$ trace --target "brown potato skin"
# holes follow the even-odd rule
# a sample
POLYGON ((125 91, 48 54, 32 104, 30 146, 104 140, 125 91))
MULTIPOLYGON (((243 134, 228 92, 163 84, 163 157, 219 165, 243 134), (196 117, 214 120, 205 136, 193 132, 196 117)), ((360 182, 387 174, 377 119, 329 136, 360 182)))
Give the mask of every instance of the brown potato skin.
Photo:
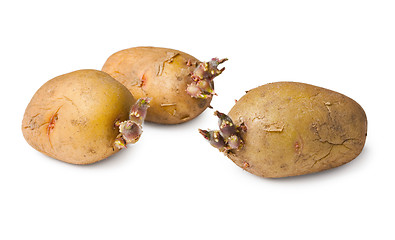
POLYGON ((367 133, 367 119, 364 111, 360 105, 353 100, 337 92, 306 84, 291 82, 278 82, 264 85, 251 90, 239 100, 229 113, 229 115, 237 125, 243 123, 247 126, 247 131, 242 136, 245 142, 244 148, 237 151, 233 150, 226 155, 242 168, 256 175, 271 178, 276 178, 301 175, 317 172, 339 166, 349 162, 359 155, 364 146, 367 133))
POLYGON ((103 67, 102 71, 106 72, 127 87, 136 99, 143 97, 151 97, 150 107, 147 114, 146 121, 164 124, 176 124, 188 121, 196 117, 204 111, 210 104, 212 98, 202 99, 192 98, 186 91, 187 85, 192 82, 191 74, 200 61, 192 56, 180 51, 171 49, 154 47, 136 47, 123 50, 115 53, 108 58, 103 67))
POLYGON ((95 70, 80 70, 53 78, 40 87, 31 100, 26 109, 22 123, 22 132, 27 142, 35 149, 55 159, 74 164, 88 164, 96 162, 116 153, 119 149, 113 148, 114 141, 119 132, 114 123, 118 120, 122 121, 128 118, 129 111, 135 100, 129 91, 121 84, 106 73, 95 70))

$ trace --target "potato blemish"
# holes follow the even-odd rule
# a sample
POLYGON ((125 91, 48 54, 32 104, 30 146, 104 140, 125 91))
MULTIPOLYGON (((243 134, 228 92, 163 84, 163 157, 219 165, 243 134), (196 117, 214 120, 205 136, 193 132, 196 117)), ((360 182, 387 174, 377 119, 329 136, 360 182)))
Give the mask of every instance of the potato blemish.
POLYGON ((160 106, 168 113, 173 116, 175 116, 177 112, 176 105, 176 103, 162 103, 160 106))
POLYGON ((145 86, 147 79, 145 73, 141 76, 139 83, 138 82, 138 86, 141 88, 143 88, 145 86))
POLYGON ((29 129, 33 130, 38 127, 39 127, 37 123, 36 119, 40 114, 38 113, 31 117, 27 126, 24 126, 25 130, 27 128, 31 128, 29 129))
POLYGON ((55 124, 58 119, 58 113, 60 109, 63 106, 60 106, 57 110, 51 117, 48 123, 47 130, 47 134, 48 138, 51 148, 53 147, 52 144, 50 136, 52 132, 55 127, 55 124))
POLYGON ((188 119, 189 117, 190 119, 190 115, 188 114, 186 115, 184 115, 184 116, 179 119, 183 121, 184 121, 188 119))
POLYGON ((244 170, 250 167, 249 163, 245 161, 244 160, 242 167, 244 170))
POLYGON ((161 61, 162 62, 158 64, 158 69, 157 76, 161 76, 163 72, 165 65, 166 61, 168 63, 172 63, 174 59, 178 54, 179 56, 179 53, 171 52, 167 52, 167 55, 165 60, 161 61))

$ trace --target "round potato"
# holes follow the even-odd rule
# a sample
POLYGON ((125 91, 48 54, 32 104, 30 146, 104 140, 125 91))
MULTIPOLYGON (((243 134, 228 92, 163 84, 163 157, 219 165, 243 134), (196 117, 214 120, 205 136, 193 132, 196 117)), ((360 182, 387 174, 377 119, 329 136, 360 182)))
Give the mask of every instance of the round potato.
POLYGON ((176 124, 188 121, 196 117, 204 111, 210 104, 214 91, 214 86, 213 79, 225 69, 218 70, 216 67, 227 59, 220 60, 215 58, 208 62, 202 62, 190 55, 180 51, 166 48, 148 47, 136 47, 117 52, 110 56, 103 66, 102 71, 106 72, 127 87, 136 98, 147 97, 152 98, 147 116, 147 121, 165 124, 176 124))
POLYGON ((200 131, 203 135, 240 167, 258 176, 273 178, 301 175, 317 172, 342 165, 352 160, 359 155, 364 146, 367 133, 367 119, 364 111, 357 102, 339 93, 307 84, 291 82, 278 82, 261 86, 251 90, 240 99, 231 110, 228 115, 216 113, 220 118, 220 130, 216 132, 200 131), (234 125, 233 132, 229 133, 228 125, 234 125), (213 141, 216 137, 217 141, 213 141))
POLYGON ((35 149, 49 156, 65 162, 76 164, 87 164, 99 161, 117 152, 126 142, 120 133, 121 125, 124 126, 128 118, 130 109, 136 101, 130 92, 121 84, 105 72, 94 70, 80 70, 59 76, 45 83, 34 95, 27 107, 22 122, 22 132, 27 142, 35 149))

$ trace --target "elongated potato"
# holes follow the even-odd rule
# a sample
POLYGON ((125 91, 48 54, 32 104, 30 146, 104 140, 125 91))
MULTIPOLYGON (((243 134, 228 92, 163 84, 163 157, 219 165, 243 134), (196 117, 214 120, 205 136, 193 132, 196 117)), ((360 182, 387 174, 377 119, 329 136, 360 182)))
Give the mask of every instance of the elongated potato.
POLYGON ((136 142, 141 134, 141 125, 145 115, 143 111, 147 106, 142 98, 134 106, 135 100, 130 92, 121 84, 106 73, 95 70, 80 70, 59 76, 45 83, 34 95, 27 107, 22 122, 22 132, 27 142, 35 149, 49 156, 65 162, 76 164, 87 164, 99 161, 115 153, 127 144, 136 142), (140 117, 135 117, 137 109, 140 117))
POLYGON ((364 146, 367 133, 367 119, 364 111, 357 102, 339 93, 307 84, 291 82, 278 82, 261 86, 251 90, 240 99, 231 110, 228 115, 216 113, 220 118, 220 130, 211 132, 200 130, 202 134, 239 166, 255 175, 272 178, 300 175, 317 172, 342 165, 352 160, 359 155, 364 146), (233 132, 228 129, 233 123, 234 127, 233 132))
POLYGON ((204 111, 210 104, 214 91, 214 85, 213 80, 217 75, 221 74, 224 69, 218 70, 216 67, 227 59, 220 60, 215 58, 208 62, 202 62, 190 55, 180 51, 172 49, 152 47, 136 47, 123 50, 115 53, 108 58, 103 67, 102 71, 106 72, 127 87, 136 98, 147 97, 152 98, 147 116, 147 121, 165 124, 176 124, 188 121, 196 117, 204 111))

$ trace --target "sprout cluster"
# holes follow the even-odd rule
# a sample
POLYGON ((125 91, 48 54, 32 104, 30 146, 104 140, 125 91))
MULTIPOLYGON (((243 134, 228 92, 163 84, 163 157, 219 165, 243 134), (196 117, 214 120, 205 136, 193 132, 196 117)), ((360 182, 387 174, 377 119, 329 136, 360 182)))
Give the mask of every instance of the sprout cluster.
POLYGON ((213 58, 210 62, 201 62, 196 68, 193 72, 191 76, 193 81, 192 83, 188 84, 186 91, 191 97, 205 99, 210 97, 215 96, 213 79, 217 76, 221 74, 226 68, 218 69, 218 65, 228 60, 224 59, 213 58))
POLYGON ((240 149, 243 145, 243 141, 241 136, 241 132, 247 131, 244 125, 239 126, 235 125, 230 117, 225 114, 218 111, 215 111, 214 115, 218 117, 219 121, 218 120, 219 130, 206 130, 198 129, 205 139, 209 141, 212 146, 218 149, 222 152, 227 152, 227 151, 240 149))
POLYGON ((136 143, 139 139, 142 133, 142 125, 145 119, 151 98, 142 98, 138 99, 136 103, 132 107, 129 114, 129 119, 125 121, 121 122, 115 122, 116 127, 119 127, 119 133, 115 140, 114 145, 119 149, 126 148, 128 144, 132 144, 136 143))

